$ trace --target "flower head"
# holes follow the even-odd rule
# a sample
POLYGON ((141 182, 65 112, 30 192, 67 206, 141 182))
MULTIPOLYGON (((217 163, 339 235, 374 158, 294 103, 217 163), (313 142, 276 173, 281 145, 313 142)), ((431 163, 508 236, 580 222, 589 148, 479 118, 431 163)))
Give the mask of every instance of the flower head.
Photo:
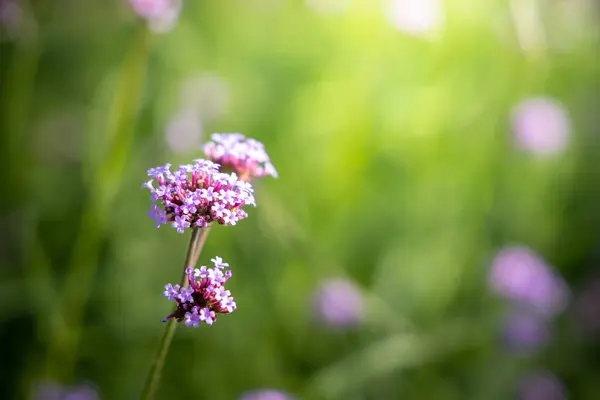
POLYGON ((248 392, 243 394, 238 400, 293 400, 293 397, 282 391, 277 390, 273 389, 262 389, 248 392))
POLYGON ((567 397, 566 391, 562 383, 558 379, 558 378, 549 372, 543 371, 528 374, 521 379, 518 389, 518 398, 521 400, 565 400, 567 397))
POLYGON ((151 29, 156 32, 164 32, 170 30, 175 24, 178 19, 181 10, 182 2, 181 0, 129 0, 129 2, 134 11, 142 18, 147 20, 151 29))
POLYGON ((66 387, 54 382, 45 382, 37 385, 34 389, 31 395, 31 400, 98 400, 99 396, 96 390, 91 386, 87 384, 83 384, 72 387, 66 387))
POLYGON ((512 113, 512 127, 514 139, 516 146, 537 155, 543 156, 558 153, 566 147, 570 133, 571 128, 568 114, 563 105, 551 98, 538 97, 524 100, 515 107, 512 113))
POLYGON ((178 169, 171 173, 170 164, 148 170, 148 176, 154 178, 141 185, 150 190, 153 203, 149 212, 149 216, 156 221, 157 227, 168 222, 180 233, 190 228, 204 228, 215 222, 222 225, 235 225, 238 221, 247 217, 247 213, 240 208, 246 205, 255 205, 251 184, 239 180, 235 174, 226 174, 218 172, 219 166, 209 161, 199 159, 192 165, 180 165, 178 169))
POLYGON ((510 352, 520 355, 525 355, 538 349, 548 343, 551 336, 551 332, 547 321, 537 314, 524 310, 517 309, 513 311, 502 320, 501 333, 501 339, 504 346, 510 352))
POLYGON ((243 180, 249 180, 270 175, 276 178, 278 176, 276 170, 272 164, 263 144, 256 140, 246 137, 239 133, 215 133, 210 136, 212 140, 203 146, 203 150, 207 158, 223 166, 223 168, 232 170, 240 176, 246 178, 243 180))
POLYGON ((223 263, 221 257, 216 257, 215 268, 208 268, 204 265, 200 268, 187 268, 185 272, 190 287, 180 287, 167 284, 163 296, 176 303, 176 310, 163 320, 175 318, 177 322, 183 322, 187 326, 198 327, 201 322, 211 326, 216 319, 218 314, 227 314, 233 312, 236 308, 236 304, 229 290, 224 289, 224 285, 231 276, 231 271, 223 271, 227 263, 223 263))
POLYGON ((316 313, 319 320, 325 324, 334 327, 342 327, 355 325, 362 321, 364 314, 364 303, 363 298, 360 292, 351 282, 341 279, 326 280, 315 293, 314 300, 314 304, 316 313))
POLYGON ((492 289, 502 296, 534 311, 546 316, 553 316, 563 311, 569 298, 569 293, 566 285, 562 278, 553 271, 539 256, 529 249, 521 246, 512 246, 502 250, 496 255, 491 267, 489 282, 492 289))
POLYGON ((16 0, 0 0, 0 42, 2 42, 5 33, 7 39, 13 40, 19 37, 20 31, 23 27, 23 11, 20 4, 20 1, 16 0))

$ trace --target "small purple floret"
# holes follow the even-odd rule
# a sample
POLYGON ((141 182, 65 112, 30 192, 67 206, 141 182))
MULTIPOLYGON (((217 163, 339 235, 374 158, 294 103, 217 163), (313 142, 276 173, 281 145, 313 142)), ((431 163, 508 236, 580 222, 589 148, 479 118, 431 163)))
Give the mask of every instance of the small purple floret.
POLYGON ((167 284, 165 287, 165 291, 163 293, 164 297, 166 297, 171 301, 179 294, 180 286, 178 285, 172 286, 171 284, 167 284))

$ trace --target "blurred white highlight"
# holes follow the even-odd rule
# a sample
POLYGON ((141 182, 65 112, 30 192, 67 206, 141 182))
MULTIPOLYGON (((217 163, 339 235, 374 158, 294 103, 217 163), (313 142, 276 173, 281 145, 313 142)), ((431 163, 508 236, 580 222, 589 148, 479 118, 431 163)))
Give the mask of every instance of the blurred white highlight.
POLYGON ((405 33, 417 36, 428 36, 438 31, 444 24, 445 16, 443 6, 439 0, 389 0, 385 13, 387 18, 393 27, 398 30, 405 33))
POLYGON ((509 10, 512 18, 517 39, 520 46, 523 51, 532 51, 537 49, 546 47, 546 35, 540 13, 540 5, 538 0, 509 0, 509 10))
POLYGON ((229 101, 229 86, 225 80, 216 74, 205 73, 195 75, 189 78, 183 83, 180 96, 180 101, 183 107, 194 110, 199 114, 202 120, 216 118, 222 115, 227 108, 229 101))
POLYGON ((185 108, 179 111, 172 119, 168 125, 165 132, 166 140, 167 144, 172 151, 176 153, 185 154, 196 149, 200 146, 203 135, 203 128, 200 116, 193 110, 185 108))

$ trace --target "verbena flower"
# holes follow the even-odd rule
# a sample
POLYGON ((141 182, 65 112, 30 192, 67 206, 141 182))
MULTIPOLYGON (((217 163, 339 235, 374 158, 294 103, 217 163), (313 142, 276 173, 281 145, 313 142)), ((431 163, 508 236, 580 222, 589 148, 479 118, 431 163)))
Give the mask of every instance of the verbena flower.
POLYGON ((182 4, 182 0, 128 0, 135 12, 142 18, 147 20, 151 29, 156 32, 165 32, 171 29, 178 20, 182 4))
POLYGON ((31 395, 31 400, 98 400, 99 396, 96 390, 91 386, 87 384, 83 384, 72 387, 66 387, 54 382, 45 382, 37 385, 34 389, 31 395))
POLYGON ((516 146, 533 154, 544 156, 558 153, 566 147, 570 135, 571 125, 567 111, 564 106, 552 98, 537 97, 527 99, 517 104, 512 113, 512 124, 513 136, 516 146))
POLYGON ((526 355, 546 345, 550 339, 551 333, 548 322, 537 314, 524 310, 517 309, 513 311, 502 320, 501 331, 501 337, 502 343, 507 350, 518 355, 526 355))
POLYGON ((21 29, 23 28, 23 11, 18 0, 0 0, 0 44, 5 37, 9 40, 13 40, 19 37, 21 29))
POLYGON ((566 391, 563 385, 556 376, 546 371, 532 372, 522 378, 518 387, 518 399, 523 400, 563 400, 567 399, 566 391))
POLYGON ((223 271, 228 265, 219 257, 215 257, 212 261, 215 268, 208 268, 204 265, 200 268, 187 268, 185 272, 189 283, 188 289, 178 285, 166 284, 163 296, 176 303, 176 310, 166 317, 163 322, 174 317, 177 322, 183 322, 187 326, 198 327, 201 322, 211 326, 219 314, 227 314, 233 312, 236 308, 236 304, 229 290, 224 289, 224 285, 231 276, 231 270, 223 271))
POLYGON ((150 190, 153 203, 149 212, 149 216, 156 221, 156 227, 169 222, 180 234, 189 228, 204 228, 215 222, 222 225, 235 225, 238 221, 247 217, 247 213, 241 208, 246 205, 256 205, 251 184, 240 180, 235 173, 229 174, 220 173, 218 165, 207 160, 197 159, 193 165, 180 165, 178 169, 171 173, 171 164, 160 167, 148 169, 147 173, 152 179, 142 185, 150 190))
POLYGON ((225 169, 229 169, 235 172, 246 180, 250 180, 253 178, 258 178, 270 175, 276 178, 278 175, 276 170, 272 164, 263 144, 256 140, 246 137, 239 133, 215 133, 211 135, 212 141, 207 143, 203 146, 203 151, 208 159, 219 164, 225 169))
POLYGON ((141 17, 150 20, 159 18, 166 13, 172 8, 175 3, 180 3, 180 0, 128 0, 131 6, 136 13, 141 17))
POLYGON ((326 325, 334 327, 344 327, 356 325, 362 321, 364 316, 364 301, 360 292, 355 285, 348 281, 343 279, 334 279, 323 282, 314 295, 314 307, 318 320, 326 325))
POLYGON ((498 252, 493 261, 489 277, 489 282, 492 290, 504 297, 545 316, 553 316, 563 311, 566 306, 570 294, 564 281, 559 275, 555 273, 549 265, 530 249, 520 246, 510 246, 498 252))
POLYGON ((285 392, 273 389, 258 389, 260 390, 251 391, 243 394, 238 400, 293 400, 293 397, 286 393, 285 392))

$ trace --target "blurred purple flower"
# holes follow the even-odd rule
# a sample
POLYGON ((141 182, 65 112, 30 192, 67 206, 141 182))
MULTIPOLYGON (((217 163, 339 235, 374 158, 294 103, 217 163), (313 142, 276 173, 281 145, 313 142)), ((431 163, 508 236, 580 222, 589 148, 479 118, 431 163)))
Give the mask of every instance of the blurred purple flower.
POLYGON ((549 372, 544 371, 531 373, 522 378, 518 387, 518 398, 521 400, 564 400, 567 398, 565 388, 558 378, 549 372))
POLYGON ((166 129, 165 134, 166 141, 170 149, 176 153, 185 153, 200 146, 202 135, 202 123, 198 114, 194 110, 188 109, 182 109, 173 117, 166 129))
POLYGON ((293 400, 293 397, 282 391, 277 390, 273 389, 261 389, 259 390, 251 391, 243 394, 238 400, 293 400))
POLYGON ((504 297, 545 316, 553 316, 563 311, 567 304, 569 296, 569 292, 563 279, 554 272, 539 256, 529 249, 521 246, 512 246, 499 251, 492 262, 489 278, 489 282, 492 290, 504 297))
POLYGON ((210 136, 212 140, 203 146, 203 150, 207 158, 212 161, 219 164, 225 169, 233 170, 242 179, 248 181, 254 178, 258 178, 270 175, 276 179, 278 175, 275 168, 271 162, 263 144, 255 139, 247 138, 243 135, 239 133, 214 133, 210 136))
POLYGON ((176 285, 166 284, 163 296, 176 303, 176 310, 164 319, 163 323, 174 317, 177 322, 184 322, 186 326, 198 327, 201 321, 211 326, 219 314, 228 314, 236 310, 236 304, 229 290, 224 289, 224 285, 232 275, 230 270, 223 272, 224 268, 230 265, 224 262, 221 257, 215 257, 212 261, 215 268, 208 268, 204 265, 200 268, 187 268, 185 272, 190 286, 186 288, 176 285))
POLYGON ((386 12, 386 17, 395 29, 416 36, 426 36, 438 30, 444 24, 444 10, 440 0, 388 0, 386 12))
POLYGON ((21 28, 23 17, 23 12, 17 0, 0 0, 0 42, 5 36, 9 40, 14 40, 19 36, 19 32, 21 28))
POLYGON ((522 354, 526 354, 536 350, 547 344, 550 339, 551 332, 546 320, 537 314, 527 311, 518 309, 512 312, 502 320, 501 333, 502 342, 506 349, 513 353, 522 354))
POLYGON ((524 100, 515 107, 512 113, 512 127, 514 140, 517 147, 524 149, 538 155, 549 155, 557 153, 565 148, 570 134, 570 123, 568 114, 563 105, 553 99, 549 98, 538 97, 524 100))
POLYGON ((152 19, 159 18, 171 8, 172 0, 129 0, 130 3, 134 11, 141 17, 147 19, 152 19))
POLYGON ((135 12, 142 18, 146 19, 151 29, 156 32, 165 32, 171 29, 178 20, 182 4, 182 0, 128 0, 135 12))
POLYGON ((85 384, 80 385, 69 388, 53 382, 44 383, 38 384, 31 395, 31 400, 99 400, 99 396, 96 390, 92 386, 85 384))
POLYGON ((356 325, 363 321, 364 315, 364 300, 362 295, 356 286, 347 280, 341 279, 332 279, 321 284, 314 296, 314 305, 317 316, 320 322, 333 327, 343 327, 356 325))
POLYGON ((600 333, 600 277, 595 277, 581 292, 575 301, 574 310, 575 317, 580 327, 587 333, 600 333))

